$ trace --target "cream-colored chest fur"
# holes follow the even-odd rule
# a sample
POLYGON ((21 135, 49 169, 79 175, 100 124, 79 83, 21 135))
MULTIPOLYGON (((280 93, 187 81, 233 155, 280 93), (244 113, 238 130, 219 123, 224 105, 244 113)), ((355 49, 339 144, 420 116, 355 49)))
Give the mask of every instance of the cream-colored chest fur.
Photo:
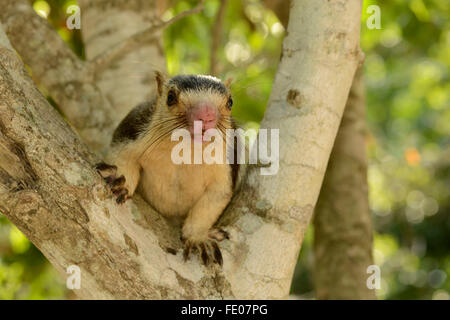
POLYGON ((223 194, 228 198, 231 191, 231 167, 227 164, 175 164, 171 159, 171 152, 174 144, 167 142, 144 154, 139 160, 141 168, 140 180, 138 190, 141 195, 157 210, 164 215, 170 217, 184 217, 205 193, 208 187, 213 183, 217 186, 217 180, 223 184, 223 194))

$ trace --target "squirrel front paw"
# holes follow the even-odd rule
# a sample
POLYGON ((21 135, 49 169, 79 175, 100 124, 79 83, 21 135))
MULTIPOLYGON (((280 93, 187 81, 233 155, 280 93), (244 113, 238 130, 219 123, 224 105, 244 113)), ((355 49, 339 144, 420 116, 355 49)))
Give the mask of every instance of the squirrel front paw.
POLYGON ((189 259, 191 252, 198 252, 204 265, 208 266, 210 262, 218 263, 221 267, 223 263, 222 255, 218 244, 213 240, 207 239, 202 241, 194 240, 185 240, 184 250, 183 254, 185 262, 189 259))
POLYGON ((127 188, 125 188, 125 184, 126 178, 122 175, 117 178, 117 166, 113 165, 106 164, 105 162, 100 162, 95 165, 96 169, 103 178, 110 188, 112 192, 116 197, 116 202, 119 204, 125 203, 125 201, 132 197, 130 196, 127 188))
POLYGON ((184 246, 183 257, 186 262, 189 258, 191 253, 196 252, 198 253, 204 265, 207 266, 211 263, 216 263, 222 266, 223 264, 223 260, 221 251, 216 241, 221 241, 225 239, 229 239, 228 233, 222 229, 218 228, 214 228, 209 230, 207 237, 203 239, 187 239, 181 238, 184 242, 184 246))

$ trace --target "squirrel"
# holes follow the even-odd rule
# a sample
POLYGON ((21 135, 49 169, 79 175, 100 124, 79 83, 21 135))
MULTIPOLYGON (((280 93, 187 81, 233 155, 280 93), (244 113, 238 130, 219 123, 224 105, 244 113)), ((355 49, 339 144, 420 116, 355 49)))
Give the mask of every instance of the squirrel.
POLYGON ((201 142, 203 151, 208 144, 203 138, 206 130, 213 128, 218 130, 225 141, 227 129, 237 129, 231 114, 233 102, 230 89, 230 81, 223 82, 217 78, 205 75, 179 75, 168 79, 160 73, 156 71, 157 95, 151 102, 143 103, 132 109, 115 130, 109 151, 104 162, 97 164, 96 168, 107 183, 116 197, 116 202, 120 204, 131 198, 136 191, 153 207, 166 218, 173 218, 182 220, 181 239, 184 243, 183 257, 186 262, 192 252, 198 252, 205 266, 212 262, 222 265, 223 259, 217 242, 229 238, 228 232, 214 225, 230 201, 236 186, 239 169, 238 161, 207 164, 175 164, 171 159, 171 152, 177 142, 171 141, 171 135, 174 130, 182 128, 189 131, 192 140, 191 147, 200 142, 194 140, 194 121, 201 121, 201 142))

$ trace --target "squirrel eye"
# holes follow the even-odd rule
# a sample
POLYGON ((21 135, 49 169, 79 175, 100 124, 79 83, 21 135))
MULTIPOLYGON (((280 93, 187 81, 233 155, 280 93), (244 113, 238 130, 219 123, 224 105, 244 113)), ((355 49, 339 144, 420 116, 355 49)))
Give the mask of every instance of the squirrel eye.
POLYGON ((168 92, 167 99, 167 105, 170 106, 171 106, 177 103, 177 99, 176 94, 173 90, 171 90, 168 92))
POLYGON ((230 97, 227 103, 227 106, 230 110, 232 107, 233 103, 233 99, 230 97))

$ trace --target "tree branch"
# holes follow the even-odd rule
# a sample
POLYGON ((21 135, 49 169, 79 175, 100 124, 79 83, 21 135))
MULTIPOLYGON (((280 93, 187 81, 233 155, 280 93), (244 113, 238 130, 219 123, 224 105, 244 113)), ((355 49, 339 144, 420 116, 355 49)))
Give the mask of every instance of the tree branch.
POLYGON ((95 150, 101 150, 105 145, 109 144, 111 135, 114 128, 110 116, 110 105, 94 82, 92 75, 88 73, 84 62, 76 56, 47 22, 36 14, 27 0, 1 0, 0 19, 14 47, 20 54, 25 63, 30 67, 34 77, 49 93, 59 106, 66 117, 77 130, 83 139, 95 150))
POLYGON ((175 16, 167 21, 162 21, 146 29, 135 34, 124 41, 118 44, 109 50, 95 57, 91 62, 91 67, 94 73, 96 74, 100 73, 112 63, 120 57, 130 52, 131 52, 144 43, 148 43, 158 38, 160 36, 157 32, 164 29, 187 16, 197 13, 203 10, 205 0, 201 0, 196 7, 185 11, 175 16))
MULTIPOLYGON (((366 268, 373 263, 371 251, 372 247, 372 236, 371 219, 368 200, 366 175, 367 171, 367 161, 365 151, 365 107, 364 86, 361 66, 355 76, 339 129, 328 165, 314 217, 314 246, 315 262, 314 272, 316 299, 375 299, 374 290, 369 290, 366 285, 367 274, 366 268)), ((288 6, 284 0, 277 1, 265 0, 266 6, 273 10, 285 28, 287 25, 289 14, 288 6)))
POLYGON ((261 176, 256 168, 250 169, 246 182, 230 208, 231 214, 223 219, 224 224, 234 221, 245 233, 246 250, 249 254, 245 261, 246 269, 236 269, 232 277, 240 281, 240 289, 246 292, 246 297, 261 297, 260 292, 271 292, 263 297, 282 297, 288 294, 299 251, 317 199, 328 160, 354 74, 360 59, 359 50, 359 17, 361 10, 361 1, 294 1, 292 3, 287 36, 283 43, 283 55, 277 72, 266 112, 260 129, 279 129, 280 141, 280 167, 277 175, 261 176), (254 279, 267 279, 263 286, 254 279), (248 230, 250 224, 252 230, 248 230))

